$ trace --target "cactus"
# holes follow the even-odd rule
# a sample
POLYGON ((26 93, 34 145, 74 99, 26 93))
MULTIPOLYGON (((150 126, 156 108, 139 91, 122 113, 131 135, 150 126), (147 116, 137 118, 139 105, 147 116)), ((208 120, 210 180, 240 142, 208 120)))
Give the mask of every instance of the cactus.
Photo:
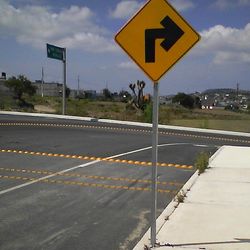
POLYGON ((144 99, 143 90, 145 87, 146 83, 143 81, 139 81, 139 79, 135 85, 135 83, 131 83, 129 86, 133 93, 132 102, 137 108, 143 110, 145 109, 145 105, 146 103, 144 99), (136 85, 137 87, 137 94, 136 92, 136 85))

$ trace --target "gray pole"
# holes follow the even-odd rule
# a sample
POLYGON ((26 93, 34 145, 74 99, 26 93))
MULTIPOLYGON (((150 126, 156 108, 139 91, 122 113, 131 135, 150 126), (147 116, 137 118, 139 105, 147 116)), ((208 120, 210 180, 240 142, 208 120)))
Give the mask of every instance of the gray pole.
POLYGON ((42 66, 42 76, 41 89, 41 96, 44 97, 44 71, 42 66))
POLYGON ((78 74, 78 88, 77 95, 79 99, 80 91, 80 78, 78 74))
POLYGON ((66 99, 65 101, 66 97, 66 48, 64 48, 63 55, 63 93, 62 97, 63 99, 62 104, 63 102, 62 109, 62 114, 65 115, 66 109, 66 99))
POLYGON ((153 107, 153 118, 152 139, 152 198, 151 219, 151 243, 152 247, 154 247, 156 243, 156 222, 157 202, 157 172, 158 152, 158 124, 159 104, 159 84, 158 82, 154 82, 154 86, 153 107))

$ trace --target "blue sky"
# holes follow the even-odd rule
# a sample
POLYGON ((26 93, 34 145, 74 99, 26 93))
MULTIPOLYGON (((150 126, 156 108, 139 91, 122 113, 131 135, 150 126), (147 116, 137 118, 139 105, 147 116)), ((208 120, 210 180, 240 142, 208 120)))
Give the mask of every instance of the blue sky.
MULTIPOLYGON (((147 1, 139 0, 39 0, 0 0, 0 72, 6 72, 8 76, 23 74, 32 80, 41 79, 42 66, 44 69, 45 81, 51 81, 62 82, 62 62, 46 58, 46 43, 50 43, 58 46, 67 48, 67 83, 70 88, 77 88, 77 78, 80 77, 80 88, 100 90, 106 87, 113 91, 128 90, 129 83, 144 80, 146 84, 146 92, 152 92, 152 85, 151 81, 114 42, 114 36, 119 30, 140 8, 147 1)), ((250 0, 171 0, 170 2, 178 11, 194 28, 201 36, 201 41, 160 80, 160 95, 166 95, 181 92, 190 93, 196 91, 203 91, 210 88, 236 88, 236 84, 240 83, 240 89, 250 90, 250 0)))

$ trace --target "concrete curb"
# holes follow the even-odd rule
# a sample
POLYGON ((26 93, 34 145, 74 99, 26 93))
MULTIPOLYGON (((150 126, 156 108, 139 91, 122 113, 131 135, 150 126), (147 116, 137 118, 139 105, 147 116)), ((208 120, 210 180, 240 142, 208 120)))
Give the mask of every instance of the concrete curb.
MULTIPOLYGON (((105 119, 101 119, 89 117, 68 116, 64 115, 46 114, 36 113, 16 112, 4 111, 0 111, 0 114, 11 115, 29 116, 38 117, 42 117, 60 119, 76 120, 81 121, 96 122, 114 124, 129 125, 133 126, 146 127, 151 128, 152 124, 147 123, 143 123, 126 121, 113 120, 105 119)), ((216 130, 204 129, 196 128, 192 128, 177 126, 163 125, 159 125, 159 128, 178 131, 182 131, 195 132, 204 133, 215 134, 228 135, 237 136, 250 137, 250 133, 236 132, 230 131, 216 130)))
MULTIPOLYGON (((170 218, 170 217, 175 211, 178 207, 179 203, 176 201, 179 194, 181 194, 186 195, 191 189, 199 177, 198 170, 190 177, 190 178, 174 198, 168 205, 157 219, 157 234, 170 218)), ((133 250, 143 250, 145 245, 150 247, 150 227, 148 230, 134 248, 133 250)), ((221 151, 226 146, 223 146, 217 150, 209 159, 209 167, 215 157, 221 152, 221 151)), ((156 248, 153 249, 157 249, 157 246, 156 248)))
POLYGON ((86 117, 68 116, 64 115, 48 114, 37 113, 19 112, 1 111, 0 110, 0 114, 9 115, 27 116, 36 117, 54 118, 59 119, 80 120, 78 121, 91 121, 95 120, 94 118, 86 117))

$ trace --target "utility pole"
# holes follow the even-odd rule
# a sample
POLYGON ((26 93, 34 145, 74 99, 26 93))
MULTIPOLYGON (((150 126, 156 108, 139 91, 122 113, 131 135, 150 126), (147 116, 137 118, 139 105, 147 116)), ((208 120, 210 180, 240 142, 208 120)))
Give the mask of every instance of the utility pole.
POLYGON ((80 78, 78 74, 78 88, 77 95, 79 98, 80 92, 80 78))
POLYGON ((44 71, 42 66, 42 73, 41 86, 41 96, 44 97, 44 71))
POLYGON ((237 101, 239 98, 239 83, 237 83, 237 91, 236 93, 237 97, 237 101))

